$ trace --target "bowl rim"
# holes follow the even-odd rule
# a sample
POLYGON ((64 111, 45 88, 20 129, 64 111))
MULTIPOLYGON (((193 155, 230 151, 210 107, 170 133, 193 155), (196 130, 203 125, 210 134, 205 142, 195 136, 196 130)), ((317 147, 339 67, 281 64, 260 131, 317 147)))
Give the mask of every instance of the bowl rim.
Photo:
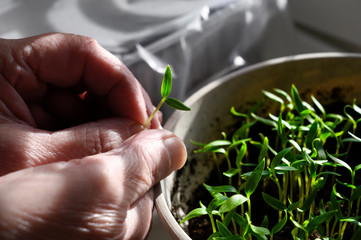
MULTIPOLYGON (((207 81, 187 98, 184 102, 187 106, 190 106, 201 98, 210 91, 239 75, 262 68, 266 66, 272 66, 287 62, 316 59, 337 58, 361 58, 361 53, 332 52, 323 52, 319 53, 308 53, 286 56, 267 60, 254 64, 246 66, 212 81, 207 81)), ((183 239, 192 240, 181 227, 172 214, 166 202, 165 197, 162 191, 162 185, 164 184, 164 180, 162 180, 154 186, 155 198, 155 204, 158 215, 169 234, 174 239, 183 239)), ((175 111, 165 123, 164 128, 168 130, 172 129, 182 113, 179 111, 175 111)))

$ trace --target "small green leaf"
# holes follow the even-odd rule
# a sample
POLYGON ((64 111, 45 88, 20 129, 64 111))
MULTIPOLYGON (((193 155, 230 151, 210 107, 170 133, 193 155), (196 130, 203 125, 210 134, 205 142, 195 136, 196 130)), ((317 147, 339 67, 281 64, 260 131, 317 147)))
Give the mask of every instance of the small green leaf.
POLYGON ((277 127, 277 123, 274 121, 264 118, 261 117, 256 115, 257 114, 251 113, 252 117, 258 121, 266 125, 272 126, 273 127, 277 127))
POLYGON ((327 152, 326 152, 329 157, 335 162, 346 168, 351 172, 352 172, 352 169, 346 162, 339 159, 333 156, 327 152))
POLYGON ((263 192, 262 191, 262 195, 265 202, 270 206, 275 209, 279 211, 282 211, 286 209, 285 203, 284 205, 283 202, 278 199, 275 198, 263 192))
POLYGON ((315 199, 319 190, 320 189, 316 188, 314 189, 313 189, 309 196, 306 198, 301 208, 303 211, 307 211, 311 206, 315 199))
POLYGON ((312 95, 311 98, 314 103, 324 116, 325 114, 326 116, 326 112, 324 108, 320 102, 312 95))
POLYGON ((336 195, 334 191, 332 191, 331 194, 331 202, 333 210, 337 210, 337 211, 336 215, 338 219, 342 219, 343 218, 342 213, 339 202, 337 200, 336 195))
POLYGON ((241 168, 240 167, 242 163, 242 161, 247 151, 247 144, 244 142, 242 145, 242 146, 238 154, 237 155, 236 160, 236 164, 237 168, 241 168))
POLYGON ((261 179, 265 164, 265 159, 263 159, 252 172, 250 176, 251 177, 248 177, 245 183, 244 189, 247 196, 248 197, 255 191, 261 179))
POLYGON ((196 217, 203 215, 206 215, 207 213, 206 209, 202 208, 197 208, 193 210, 186 215, 180 223, 180 224, 184 223, 184 222, 196 217))
POLYGON ((283 99, 270 92, 264 90, 262 91, 264 95, 273 100, 281 104, 282 106, 284 103, 283 99))
POLYGON ((219 212, 222 213, 230 211, 235 208, 247 201, 247 198, 240 194, 236 194, 232 196, 223 203, 219 209, 219 212))
POLYGON ((230 110, 230 113, 234 115, 235 116, 247 118, 250 117, 246 114, 244 114, 236 111, 233 105, 230 110))
POLYGON ((205 184, 203 184, 206 189, 211 193, 224 193, 226 192, 237 193, 236 187, 235 189, 233 186, 226 185, 220 186, 210 186, 204 183, 205 184))
POLYGON ((207 209, 206 209, 208 213, 210 213, 214 210, 216 209, 226 201, 229 198, 224 195, 220 193, 217 193, 213 195, 213 199, 212 200, 209 204, 207 209))
POLYGON ((236 168, 238 169, 234 168, 232 168, 222 174, 227 177, 232 177, 240 172, 240 169, 236 168))
POLYGON ((296 209, 297 209, 301 202, 301 200, 298 201, 293 203, 292 203, 287 207, 287 211, 290 212, 296 209))
POLYGON ((350 198, 351 201, 353 201, 359 198, 360 196, 361 198, 361 185, 357 187, 354 191, 350 198))
POLYGON ((227 227, 232 220, 234 215, 236 212, 236 208, 228 212, 224 218, 222 223, 227 227))
POLYGON ((305 143, 306 141, 306 145, 309 149, 310 148, 312 147, 312 143, 315 138, 317 137, 318 129, 318 125, 317 121, 315 121, 311 124, 309 132, 307 133, 305 143))
POLYGON ((306 228, 295 220, 294 220, 292 216, 289 217, 289 218, 296 227, 301 229, 305 231, 307 231, 306 228))
POLYGON ((302 150, 298 143, 295 141, 291 139, 290 141, 289 139, 289 143, 290 143, 300 152, 302 152, 302 150))
POLYGON ((161 88, 161 94, 163 98, 164 98, 168 97, 171 91, 172 87, 172 76, 170 66, 168 65, 166 69, 165 74, 164 74, 162 83, 161 88))
POLYGON ((361 169, 361 164, 357 165, 354 169, 354 171, 357 171, 361 169))
POLYGON ((309 232, 313 232, 316 227, 326 221, 333 217, 337 212, 337 210, 332 210, 334 211, 330 211, 318 216, 317 216, 310 220, 306 227, 306 228, 308 231, 309 232))
POLYGON ((250 138, 246 138, 248 139, 236 140, 238 141, 233 141, 229 147, 229 149, 233 148, 245 143, 246 142, 250 141, 252 139, 250 138))
POLYGON ((352 137, 353 138, 358 142, 361 142, 361 138, 358 137, 350 132, 349 133, 352 137))
POLYGON ((224 240, 222 239, 224 238, 220 237, 221 235, 219 231, 215 232, 208 237, 207 240, 222 240, 220 239, 224 240))
POLYGON ((258 162, 260 162, 265 158, 267 157, 268 147, 268 138, 266 137, 264 137, 262 145, 258 159, 258 162))
POLYGON ((354 234, 353 235, 351 239, 352 240, 357 240, 361 239, 361 227, 358 227, 358 228, 354 234))
POLYGON ((216 223, 219 230, 219 233, 220 231, 222 237, 229 237, 234 235, 228 230, 226 226, 224 226, 221 222, 217 220, 216 223))
POLYGON ((299 95, 298 91, 294 84, 292 84, 291 90, 291 94, 293 99, 295 108, 297 112, 301 113, 302 111, 306 109, 304 105, 303 104, 302 100, 299 95))
POLYGON ((289 94, 285 91, 277 88, 272 89, 277 93, 281 95, 282 96, 287 99, 288 102, 292 104, 292 99, 289 94))
POLYGON ((217 140, 210 142, 203 147, 206 148, 210 148, 222 146, 227 146, 231 144, 231 142, 227 140, 217 140))
POLYGON ((354 224, 359 227, 361 227, 361 222, 358 221, 361 217, 348 217, 350 218, 344 218, 339 220, 342 222, 349 222, 354 224))
POLYGON ((252 127, 256 122, 257 121, 252 121, 252 122, 242 125, 240 128, 236 130, 232 136, 232 140, 234 141, 238 141, 239 139, 243 140, 247 138, 247 131, 249 131, 250 127, 252 127))
POLYGON ((353 185, 348 183, 343 182, 337 179, 335 179, 336 181, 337 182, 342 185, 343 185, 352 189, 356 189, 356 186, 353 185))
POLYGON ((262 221, 260 226, 263 227, 268 228, 269 224, 269 220, 267 215, 265 215, 262 221))
POLYGON ((271 167, 272 171, 276 166, 278 166, 281 161, 292 148, 293 147, 288 147, 290 148, 286 148, 277 153, 277 154, 273 159, 271 163, 271 167))
POLYGON ((252 224, 251 223, 250 227, 253 232, 260 235, 270 235, 270 231, 267 228, 256 226, 252 224))
POLYGON ((287 213, 285 210, 285 215, 281 220, 281 221, 276 224, 271 230, 272 235, 273 234, 276 234, 278 232, 284 227, 287 222, 287 213))
POLYGON ((291 166, 287 166, 281 165, 280 166, 276 166, 275 168, 276 169, 274 170, 287 172, 292 171, 297 171, 298 169, 291 166))
POLYGON ((166 104, 171 107, 178 110, 186 111, 190 111, 191 109, 183 103, 180 101, 174 98, 166 98, 165 101, 166 104))

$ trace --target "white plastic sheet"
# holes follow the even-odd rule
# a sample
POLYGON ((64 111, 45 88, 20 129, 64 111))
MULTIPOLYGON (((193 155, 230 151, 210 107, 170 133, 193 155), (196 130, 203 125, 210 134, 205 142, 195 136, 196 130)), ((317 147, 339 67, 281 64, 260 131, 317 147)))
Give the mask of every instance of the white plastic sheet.
MULTIPOLYGON (((282 55, 283 48, 287 49, 286 38, 277 39, 269 30, 272 24, 280 24, 284 34, 292 36, 286 9, 287 2, 280 0, 232 0, 194 1, 159 1, 139 0, 127 4, 148 5, 151 12, 141 12, 140 17, 153 19, 152 23, 140 29, 137 39, 127 42, 127 47, 120 46, 111 50, 124 61, 152 97, 154 104, 158 103, 161 97, 159 92, 163 74, 168 63, 173 71, 173 85, 172 96, 183 100, 193 91, 203 84, 242 66, 260 61, 272 56, 267 53, 272 47, 282 50, 275 55, 282 55), (154 15, 154 11, 159 14, 154 15)), ((164 118, 168 117, 172 110, 163 107, 164 118)))

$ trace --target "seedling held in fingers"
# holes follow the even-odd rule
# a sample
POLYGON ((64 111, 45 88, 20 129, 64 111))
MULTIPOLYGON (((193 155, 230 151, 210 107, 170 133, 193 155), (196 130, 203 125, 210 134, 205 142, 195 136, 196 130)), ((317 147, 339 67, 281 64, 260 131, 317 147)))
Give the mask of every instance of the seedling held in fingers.
POLYGON ((172 87, 172 76, 170 66, 168 65, 165 72, 162 83, 161 88, 161 94, 162 98, 160 102, 156 108, 150 116, 144 126, 148 128, 152 119, 163 104, 164 103, 173 108, 178 110, 187 111, 192 110, 180 101, 174 98, 169 97, 172 87))

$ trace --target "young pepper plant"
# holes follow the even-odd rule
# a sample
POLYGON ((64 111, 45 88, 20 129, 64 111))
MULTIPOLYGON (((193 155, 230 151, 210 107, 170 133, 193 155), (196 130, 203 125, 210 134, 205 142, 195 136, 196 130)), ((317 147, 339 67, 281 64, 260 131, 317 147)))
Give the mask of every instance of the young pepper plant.
POLYGON ((161 94, 162 98, 160 102, 156 108, 153 112, 149 117, 144 126, 147 128, 149 127, 151 121, 155 115, 164 103, 173 108, 178 110, 187 111, 191 110, 190 108, 180 101, 174 98, 169 97, 172 87, 172 75, 171 70, 169 65, 168 64, 163 78, 163 79, 161 87, 161 94))

